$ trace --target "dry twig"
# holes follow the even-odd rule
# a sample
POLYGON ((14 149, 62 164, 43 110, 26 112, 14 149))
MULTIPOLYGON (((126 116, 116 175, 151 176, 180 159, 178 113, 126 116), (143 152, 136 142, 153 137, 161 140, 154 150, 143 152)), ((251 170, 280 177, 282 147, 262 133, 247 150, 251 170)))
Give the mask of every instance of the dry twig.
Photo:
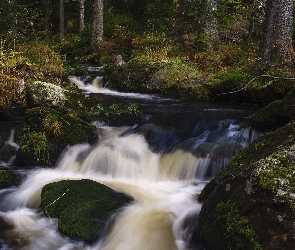
POLYGON ((243 87, 240 89, 234 91, 221 93, 216 96, 231 94, 239 92, 244 90, 247 89, 250 84, 257 79, 261 77, 269 77, 274 79, 289 80, 295 80, 295 79, 293 76, 292 78, 282 77, 273 76, 269 74, 262 74, 264 75, 260 75, 253 78, 243 87))

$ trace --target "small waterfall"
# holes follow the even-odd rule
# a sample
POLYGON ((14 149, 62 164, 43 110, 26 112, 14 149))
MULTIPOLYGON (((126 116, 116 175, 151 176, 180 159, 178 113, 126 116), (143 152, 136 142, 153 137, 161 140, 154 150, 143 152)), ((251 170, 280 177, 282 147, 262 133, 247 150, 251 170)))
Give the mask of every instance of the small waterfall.
POLYGON ((0 164, 1 164, 8 167, 12 165, 15 159, 15 155, 17 150, 19 149, 19 145, 16 143, 15 142, 15 128, 12 128, 10 131, 10 135, 8 139, 0 150, 0 164))
MULTIPOLYGON (((227 118, 199 116, 172 117, 170 120, 166 113, 162 121, 154 122, 152 114, 142 125, 131 127, 108 127, 99 122, 95 122, 100 139, 92 145, 86 144, 75 145, 65 149, 54 169, 43 168, 28 170, 25 177, 19 187, 15 187, 1 191, 0 212, 0 220, 12 226, 2 231, 0 226, 0 247, 3 241, 7 250, 18 249, 43 250, 53 249, 68 250, 111 250, 115 249, 126 250, 188 250, 187 241, 194 226, 202 205, 196 201, 198 196, 206 183, 224 168, 236 154, 255 139, 261 135, 242 122, 234 119, 227 118), (125 193, 133 197, 135 202, 124 208, 117 216, 113 226, 107 236, 99 239, 93 245, 88 245, 82 242, 74 242, 59 234, 57 228, 57 220, 45 218, 39 208, 40 204, 40 195, 43 185, 65 179, 90 179, 104 184, 114 189, 125 193)), ((96 88, 100 88, 98 84, 94 84, 96 88)), ((9 143, 13 143, 13 136, 9 143)), ((85 86, 82 81, 81 86, 85 86)))
POLYGON ((79 78, 74 76, 70 76, 68 79, 73 83, 86 94, 93 93, 100 93, 104 91, 105 90, 102 86, 102 77, 99 76, 94 79, 90 84, 85 84, 84 81, 80 80, 79 78))
POLYGON ((84 94, 99 94, 115 96, 120 97, 124 97, 138 99, 155 100, 159 100, 159 99, 163 100, 164 99, 156 95, 145 94, 137 93, 128 93, 120 92, 106 88, 107 84, 103 85, 103 78, 102 76, 98 76, 91 81, 91 83, 86 83, 86 79, 81 78, 74 76, 69 76, 68 78, 70 82, 77 86, 84 94))

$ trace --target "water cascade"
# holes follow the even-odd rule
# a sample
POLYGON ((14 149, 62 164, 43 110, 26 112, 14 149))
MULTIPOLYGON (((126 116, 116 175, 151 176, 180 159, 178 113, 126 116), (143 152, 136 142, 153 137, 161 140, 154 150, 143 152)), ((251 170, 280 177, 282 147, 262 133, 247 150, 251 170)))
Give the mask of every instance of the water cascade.
MULTIPOLYGON (((195 201, 206 183, 226 166, 232 157, 260 135, 244 123, 239 111, 229 111, 240 117, 234 118, 228 115, 229 110, 221 109, 203 108, 197 115, 195 111, 186 113, 189 107, 179 107, 185 111, 174 113, 166 110, 173 108, 175 111, 179 106, 173 106, 170 102, 165 105, 165 101, 160 105, 158 100, 153 108, 148 105, 149 110, 156 108, 165 110, 161 113, 162 121, 156 121, 160 113, 155 111, 148 115, 144 123, 138 126, 117 128, 98 125, 99 140, 94 145, 84 144, 75 145, 66 149, 55 167, 51 169, 39 168, 26 171, 26 175, 22 183, 18 186, 0 191, 0 216, 10 227, 0 231, 0 245, 2 250, 19 249, 42 250, 56 249, 65 250, 75 249, 96 250, 170 250, 175 249, 182 250, 189 249, 187 242, 190 233, 195 223, 195 219, 201 208, 201 204, 195 201), (90 179, 101 183, 132 196, 136 201, 125 207, 118 215, 113 226, 107 236, 97 240, 95 244, 89 245, 82 242, 75 242, 61 235, 57 229, 57 221, 45 217, 40 209, 40 195, 43 185, 63 179, 90 179)), ((83 82, 76 84, 86 91, 87 87, 83 82)))

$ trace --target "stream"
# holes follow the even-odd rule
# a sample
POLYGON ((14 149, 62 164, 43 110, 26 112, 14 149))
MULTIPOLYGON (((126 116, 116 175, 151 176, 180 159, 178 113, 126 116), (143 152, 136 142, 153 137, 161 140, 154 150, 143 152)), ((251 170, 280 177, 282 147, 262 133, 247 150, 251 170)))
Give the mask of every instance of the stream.
MULTIPOLYGON (((220 172, 238 152, 261 135, 247 124, 247 118, 255 110, 221 104, 185 102, 164 98, 154 95, 131 93, 121 93, 102 87, 100 77, 96 78, 91 84, 85 84, 83 80, 73 77, 69 79, 86 94, 94 94, 105 105, 116 103, 136 103, 142 113, 142 123, 133 126, 111 127, 100 121, 93 121, 99 134, 99 140, 92 145, 86 144, 73 145, 65 150, 54 168, 36 168, 27 170, 17 169, 25 177, 19 186, 0 190, 0 216, 12 227, 2 230, 0 222, 0 250, 20 249, 39 250, 74 250, 78 249, 93 250, 185 250, 190 249, 188 242, 202 204, 197 202, 197 198, 206 183, 220 172), (43 185, 64 179, 89 179, 99 182, 133 197, 135 202, 127 206, 117 215, 114 225, 106 236, 99 239, 91 245, 71 240, 61 235, 57 229, 57 220, 45 217, 40 208, 40 195, 43 185)), ((13 143, 13 138, 9 137, 10 143, 13 143)), ((13 162, 7 166, 13 168, 13 162)))

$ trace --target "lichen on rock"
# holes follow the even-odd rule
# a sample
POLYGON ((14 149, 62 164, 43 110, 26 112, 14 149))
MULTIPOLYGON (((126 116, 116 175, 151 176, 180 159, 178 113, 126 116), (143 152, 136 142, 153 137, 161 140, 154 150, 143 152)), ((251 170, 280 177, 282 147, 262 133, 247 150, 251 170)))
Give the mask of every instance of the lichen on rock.
POLYGON ((28 83, 27 86, 27 90, 28 102, 33 106, 43 105, 48 104, 46 105, 53 106, 60 105, 64 104, 66 100, 66 96, 65 94, 66 90, 61 87, 51 83, 38 81, 34 81, 36 82, 28 83))

